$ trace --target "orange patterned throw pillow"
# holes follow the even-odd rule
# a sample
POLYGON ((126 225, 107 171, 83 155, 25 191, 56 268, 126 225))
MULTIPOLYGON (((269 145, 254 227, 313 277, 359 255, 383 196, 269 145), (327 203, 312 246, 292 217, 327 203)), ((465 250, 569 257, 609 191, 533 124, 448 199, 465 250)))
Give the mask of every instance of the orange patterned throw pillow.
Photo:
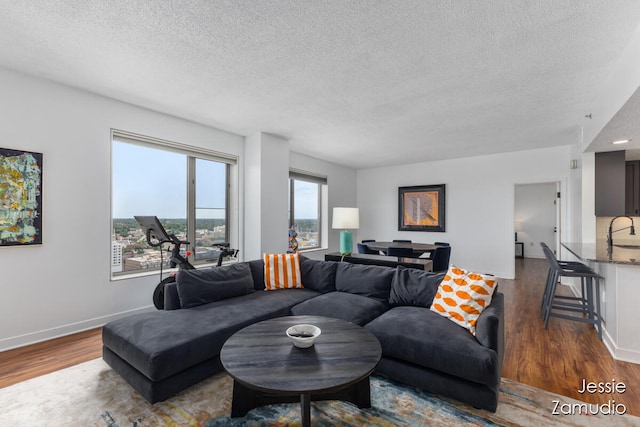
POLYGON ((467 329, 475 336, 477 320, 484 308, 490 304, 495 287, 495 277, 466 271, 451 265, 438 289, 430 310, 450 319, 457 324, 467 329))
POLYGON ((301 277, 299 257, 298 253, 293 254, 264 254, 264 272, 265 290, 272 290, 296 288, 303 288, 301 277))

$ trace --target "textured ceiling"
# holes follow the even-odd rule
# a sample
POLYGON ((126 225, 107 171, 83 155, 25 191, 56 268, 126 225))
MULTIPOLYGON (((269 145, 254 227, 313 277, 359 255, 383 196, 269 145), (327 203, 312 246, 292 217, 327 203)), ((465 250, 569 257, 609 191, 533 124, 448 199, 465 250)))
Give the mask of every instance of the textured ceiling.
POLYGON ((627 159, 640 160, 640 87, 634 93, 600 132, 589 146, 587 151, 599 152, 620 150, 633 151, 633 153, 628 153, 627 159), (623 140, 626 139, 630 140, 628 144, 618 145, 611 144, 615 141, 623 140))
POLYGON ((246 135, 259 130, 288 137, 294 151, 358 168, 460 157, 576 143, 581 126, 598 90, 640 22, 640 0, 537 0, 382 1, 168 0, 55 0, 43 2, 0 0, 0 65, 205 124, 246 135))

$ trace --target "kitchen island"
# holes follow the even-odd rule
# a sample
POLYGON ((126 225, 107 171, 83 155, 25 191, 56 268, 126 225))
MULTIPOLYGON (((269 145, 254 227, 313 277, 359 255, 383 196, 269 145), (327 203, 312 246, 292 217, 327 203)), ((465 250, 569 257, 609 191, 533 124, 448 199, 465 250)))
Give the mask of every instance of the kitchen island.
MULTIPOLYGON (((603 326, 603 339, 609 351, 615 359, 640 364, 640 329, 639 325, 640 301, 640 246, 624 245, 608 247, 605 240, 594 243, 561 243, 564 250, 560 259, 571 260, 572 256, 577 258, 592 268, 602 277, 600 289, 600 294, 603 326)), ((574 292, 581 287, 574 284, 574 292)))

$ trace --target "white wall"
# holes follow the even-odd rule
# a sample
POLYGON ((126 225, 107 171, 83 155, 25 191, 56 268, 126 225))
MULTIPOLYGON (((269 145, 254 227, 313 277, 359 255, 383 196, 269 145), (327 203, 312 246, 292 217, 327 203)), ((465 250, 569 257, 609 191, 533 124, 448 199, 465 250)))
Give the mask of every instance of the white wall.
POLYGON ((567 195, 569 211, 563 213, 568 220, 570 227, 567 234, 569 242, 582 242, 582 202, 583 198, 582 189, 582 179, 583 163, 582 154, 578 151, 576 146, 572 146, 572 160, 576 160, 576 168, 569 171, 569 187, 574 190, 567 195))
MULTIPOLYGON (((114 128, 241 156, 245 150, 243 137, 34 78, 0 69, 0 114, 2 121, 0 132, 3 148, 21 149, 43 153, 43 244, 38 246, 0 248, 0 269, 2 273, 0 307, 0 350, 101 325, 110 319, 152 307, 151 295, 158 280, 157 276, 110 281, 111 220, 110 207, 110 129, 114 128)), ((242 173, 238 183, 242 187, 242 173)))
MULTIPOLYGON (((247 152, 244 137, 24 75, 0 68, 0 103, 2 147, 43 153, 43 245, 23 247, 0 247, 0 268, 3 274, 0 284, 4 297, 0 299, 0 351, 102 325, 110 320, 140 311, 153 310, 151 297, 158 280, 157 275, 110 281, 111 220, 110 205, 111 183, 110 132, 113 128, 228 153, 240 157, 234 185, 239 188, 241 198, 232 197, 231 221, 239 225, 237 233, 231 236, 232 244, 239 246, 241 259, 251 259, 253 247, 248 236, 259 233, 258 256, 265 250, 287 249, 287 182, 289 166, 327 176, 329 184, 328 198, 329 212, 333 206, 356 206, 356 172, 351 169, 295 153, 289 153, 287 141, 278 136, 260 133, 247 137, 247 152), (283 224, 282 240, 277 237, 275 224, 283 224), (264 217, 250 214, 265 207, 264 217), (266 184, 265 180, 285 183, 280 186, 266 184)), ((338 231, 327 230, 329 251, 338 249, 338 231)), ((322 259, 325 249, 307 255, 322 259)))
POLYGON ((246 138, 245 211, 245 252, 242 258, 249 260, 261 258, 263 253, 282 253, 286 251, 288 246, 288 185, 289 145, 288 141, 279 136, 258 132, 246 138))
MULTIPOLYGON (((360 210, 360 229, 357 235, 380 240, 404 238, 419 242, 447 241, 452 244, 451 261, 461 267, 494 274, 500 277, 513 278, 515 273, 514 256, 514 185, 541 182, 560 182, 563 195, 576 190, 568 187, 568 180, 571 152, 569 145, 552 148, 407 165, 358 170, 358 206, 360 210), (446 184, 446 233, 423 232, 401 232, 397 231, 398 199, 398 186, 446 184)), ((563 241, 567 239, 565 233, 569 228, 564 214, 562 224, 563 241)), ((561 203, 563 212, 568 211, 567 198, 563 198, 561 203)))
POLYGON ((596 243, 596 227, 595 204, 595 153, 584 153, 582 157, 582 194, 581 207, 582 243, 596 243))
POLYGON ((515 186, 515 223, 520 226, 520 230, 516 227, 518 235, 518 241, 523 243, 525 258, 545 258, 539 242, 546 242, 551 248, 555 248, 555 234, 553 229, 556 224, 556 210, 554 202, 556 198, 556 183, 542 183, 538 184, 520 184, 515 186))
POLYGON ((322 249, 318 250, 304 251, 305 256, 316 259, 324 259, 324 253, 339 251, 339 238, 340 230, 335 230, 331 229, 331 216, 333 207, 355 207, 357 203, 357 198, 356 194, 357 190, 357 174, 355 170, 339 165, 321 160, 294 152, 290 152, 290 167, 296 169, 327 177, 327 184, 328 189, 327 200, 328 209, 322 225, 324 233, 328 239, 328 243, 322 249))

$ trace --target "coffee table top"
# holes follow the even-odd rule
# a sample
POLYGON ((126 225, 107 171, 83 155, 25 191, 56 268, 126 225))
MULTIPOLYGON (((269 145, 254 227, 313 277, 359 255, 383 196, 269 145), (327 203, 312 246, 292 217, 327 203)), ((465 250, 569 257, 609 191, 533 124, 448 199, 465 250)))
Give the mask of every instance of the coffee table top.
POLYGON ((221 362, 226 370, 235 380, 252 389, 268 393, 289 394, 316 393, 330 393, 362 380, 371 374, 379 362, 382 353, 380 343, 371 332, 355 324, 338 319, 316 316, 288 316, 256 323, 245 328, 233 335, 223 346, 220 355, 221 362), (285 333, 286 329, 294 325, 303 323, 318 326, 322 332, 312 347, 304 349, 295 347, 285 333))

